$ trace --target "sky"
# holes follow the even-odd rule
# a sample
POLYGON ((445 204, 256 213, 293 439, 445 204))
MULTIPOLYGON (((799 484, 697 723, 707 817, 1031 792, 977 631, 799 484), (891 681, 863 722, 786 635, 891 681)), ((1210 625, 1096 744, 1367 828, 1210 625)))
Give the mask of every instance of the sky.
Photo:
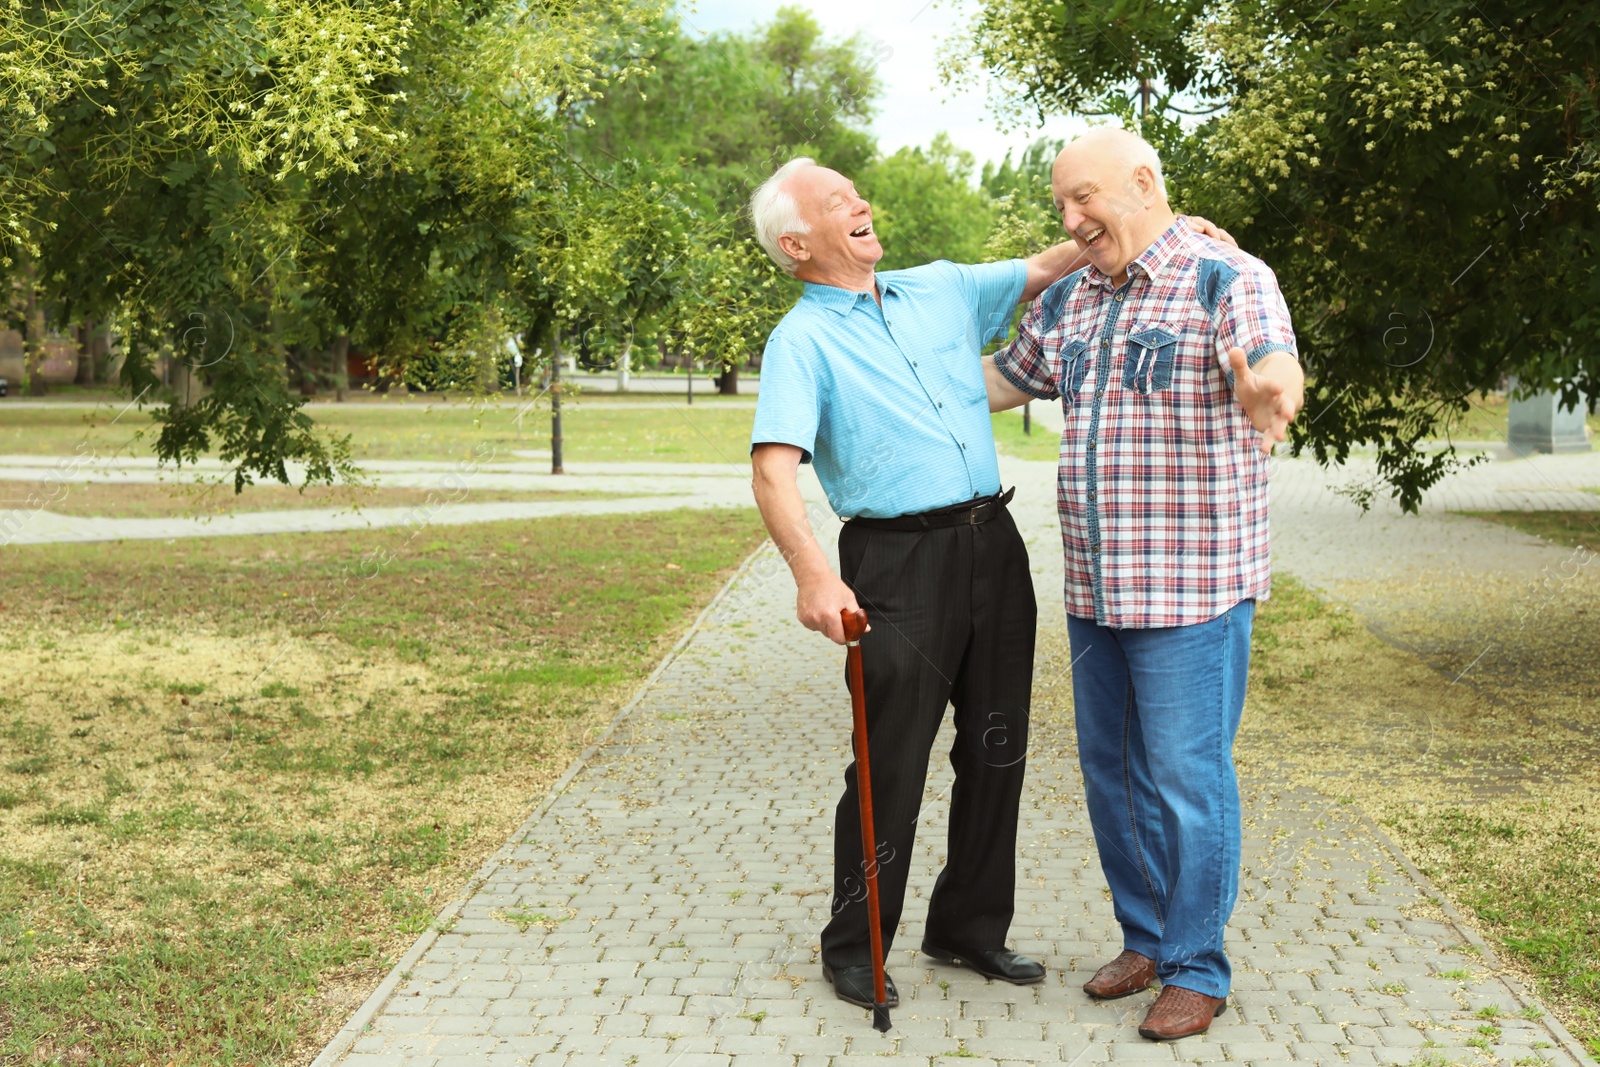
MULTIPOLYGON (((869 42, 869 51, 883 57, 878 68, 884 89, 871 130, 885 155, 907 145, 927 145, 940 130, 947 132, 955 143, 973 153, 979 163, 1001 160, 1009 148, 1016 154, 1040 136, 1070 137, 1087 127, 1080 119, 1055 118, 1045 125, 1003 134, 987 111, 982 82, 963 89, 946 88, 939 80, 936 54, 941 41, 962 30, 977 6, 972 0, 789 0, 798 6, 809 7, 829 39, 840 39, 858 31, 869 42)), ((746 31, 771 19, 786 0, 696 0, 692 6, 680 2, 679 15, 686 30, 697 36, 719 31, 746 31)))

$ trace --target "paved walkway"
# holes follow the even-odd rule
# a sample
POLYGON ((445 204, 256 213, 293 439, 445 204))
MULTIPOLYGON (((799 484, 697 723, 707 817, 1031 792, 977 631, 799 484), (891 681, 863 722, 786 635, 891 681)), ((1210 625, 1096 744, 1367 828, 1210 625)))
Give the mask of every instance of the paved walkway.
MULTIPOLYGON (((749 470, 741 464, 572 463, 561 477, 549 474, 548 459, 531 452, 511 462, 459 463, 412 461, 369 461, 362 465, 379 487, 433 490, 432 501, 404 507, 334 507, 153 518, 78 517, 40 507, 0 509, 0 544, 79 542, 329 531, 412 525, 447 525, 567 515, 635 513, 690 507, 750 507, 749 470), (457 502, 470 491, 613 492, 619 498, 530 501, 457 502)), ((224 477, 227 467, 209 459, 180 473, 159 467, 153 458, 104 459, 79 457, 0 456, 0 480, 45 483, 52 498, 81 483, 144 484, 224 477)))
MULTIPOLYGON (((849 719, 838 650, 794 623, 788 571, 770 547, 755 556, 601 740, 412 950, 316 1063, 351 1067, 520 1064, 760 1067, 846 1067, 871 1064, 1205 1062, 1375 1064, 1481 1062, 1478 1009, 1500 1010, 1488 1052, 1502 1063, 1593 1064, 1550 1018, 1527 1019, 1528 998, 1483 966, 1488 947, 1439 911, 1413 867, 1358 813, 1270 781, 1245 781, 1246 868, 1228 946, 1236 964, 1234 1007, 1205 1037, 1168 1045, 1142 1041, 1134 1031, 1151 995, 1097 1005, 1077 988, 1120 945, 1084 813, 1069 720, 1063 710, 1038 701, 1020 839, 1020 887, 1012 943, 1051 968, 1044 984, 1020 989, 933 964, 915 951, 947 824, 948 767, 937 763, 929 783, 905 919, 889 962, 903 997, 889 1035, 872 1031, 867 1013, 838 1002, 821 979, 815 944, 829 908, 831 814, 847 759, 849 719)), ((1356 528, 1373 551, 1419 540, 1408 531, 1389 537, 1373 517, 1344 520, 1298 463, 1280 472, 1285 563, 1316 581, 1356 528)), ((1042 615, 1038 682, 1046 686, 1066 669, 1058 605, 1060 568, 1049 465, 1005 462, 1004 475, 1021 486, 1014 510, 1031 544, 1042 615)))

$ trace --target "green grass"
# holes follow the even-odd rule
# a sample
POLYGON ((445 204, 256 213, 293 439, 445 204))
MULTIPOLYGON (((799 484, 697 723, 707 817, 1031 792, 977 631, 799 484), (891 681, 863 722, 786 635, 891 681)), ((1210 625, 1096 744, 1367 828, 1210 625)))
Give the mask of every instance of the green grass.
POLYGON ((1023 434, 1023 421, 1019 411, 994 412, 991 416, 997 450, 1002 454, 1022 459, 1052 462, 1057 462, 1059 457, 1060 435, 1036 421, 1032 423, 1030 434, 1023 434))
POLYGON ((1576 548, 1581 547, 1591 552, 1600 551, 1600 510, 1590 511, 1466 511, 1459 514, 1504 524, 1559 545, 1576 548))
MULTIPOLYGON (((0 694, 0 838, 0 1062, 248 1064, 309 1060, 317 1033, 356 1004, 602 726, 698 609, 763 535, 753 511, 710 511, 475 525, 407 534, 396 530, 90 546, 10 548, 0 652, 8 663, 0 694)), ((517 916, 531 922, 562 920, 556 906, 517 916)))
MULTIPOLYGON (((1452 439, 1460 441, 1477 441, 1506 442, 1508 435, 1509 400, 1502 394, 1475 395, 1469 398, 1470 409, 1451 431, 1452 439)), ((1600 435, 1600 414, 1591 414, 1586 417, 1589 429, 1600 435)))
MULTIPOLYGON (((755 414, 748 397, 729 400, 697 397, 693 405, 677 403, 673 397, 591 395, 568 400, 563 416, 564 459, 571 462, 639 461, 748 464, 749 434, 755 414)), ((516 405, 475 406, 468 401, 399 396, 337 406, 320 406, 311 411, 319 426, 334 435, 352 435, 356 458, 459 461, 492 455, 496 461, 518 461, 517 451, 549 451, 551 426, 549 409, 541 404, 518 419, 516 405)), ((154 433, 148 415, 132 409, 118 416, 120 405, 93 410, 69 407, 7 408, 0 401, 0 453, 70 457, 87 451, 98 456, 150 456, 154 433)))

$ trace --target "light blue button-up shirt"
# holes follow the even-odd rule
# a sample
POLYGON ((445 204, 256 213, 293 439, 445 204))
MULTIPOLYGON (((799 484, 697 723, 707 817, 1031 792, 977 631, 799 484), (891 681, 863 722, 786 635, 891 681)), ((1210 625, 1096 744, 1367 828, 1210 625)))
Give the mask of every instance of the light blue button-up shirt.
POLYGON ((814 467, 833 509, 839 516, 885 518, 922 512, 999 492, 1000 483, 980 354, 987 340, 1005 335, 1026 280, 1026 264, 1016 260, 972 266, 942 262, 876 275, 882 308, 871 295, 808 282, 802 297, 770 335, 764 354, 752 444, 780 443, 798 446, 814 467))

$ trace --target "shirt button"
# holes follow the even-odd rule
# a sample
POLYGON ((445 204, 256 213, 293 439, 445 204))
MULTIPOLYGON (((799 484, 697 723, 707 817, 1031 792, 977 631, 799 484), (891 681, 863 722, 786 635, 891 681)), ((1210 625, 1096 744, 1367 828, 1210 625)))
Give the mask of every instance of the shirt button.
POLYGON ((963 442, 960 446, 964 451, 967 447, 967 444, 963 442))
POLYGON ((1097 389, 1095 393, 1096 398, 1100 398, 1104 396, 1105 391, 1102 387, 1102 389, 1097 389))
POLYGON ((942 402, 937 402, 936 405, 938 408, 942 408, 943 406, 942 402))
POLYGON ((1102 351, 1109 351, 1110 346, 1109 341, 1106 341, 1101 344, 1102 351))
POLYGON ((1091 546, 1091 550, 1093 555, 1098 556, 1099 552, 1099 548, 1098 544, 1096 544, 1091 546))
POLYGON ((1087 445, 1087 449, 1091 451, 1096 448, 1096 443, 1094 440, 1090 440, 1087 445))

